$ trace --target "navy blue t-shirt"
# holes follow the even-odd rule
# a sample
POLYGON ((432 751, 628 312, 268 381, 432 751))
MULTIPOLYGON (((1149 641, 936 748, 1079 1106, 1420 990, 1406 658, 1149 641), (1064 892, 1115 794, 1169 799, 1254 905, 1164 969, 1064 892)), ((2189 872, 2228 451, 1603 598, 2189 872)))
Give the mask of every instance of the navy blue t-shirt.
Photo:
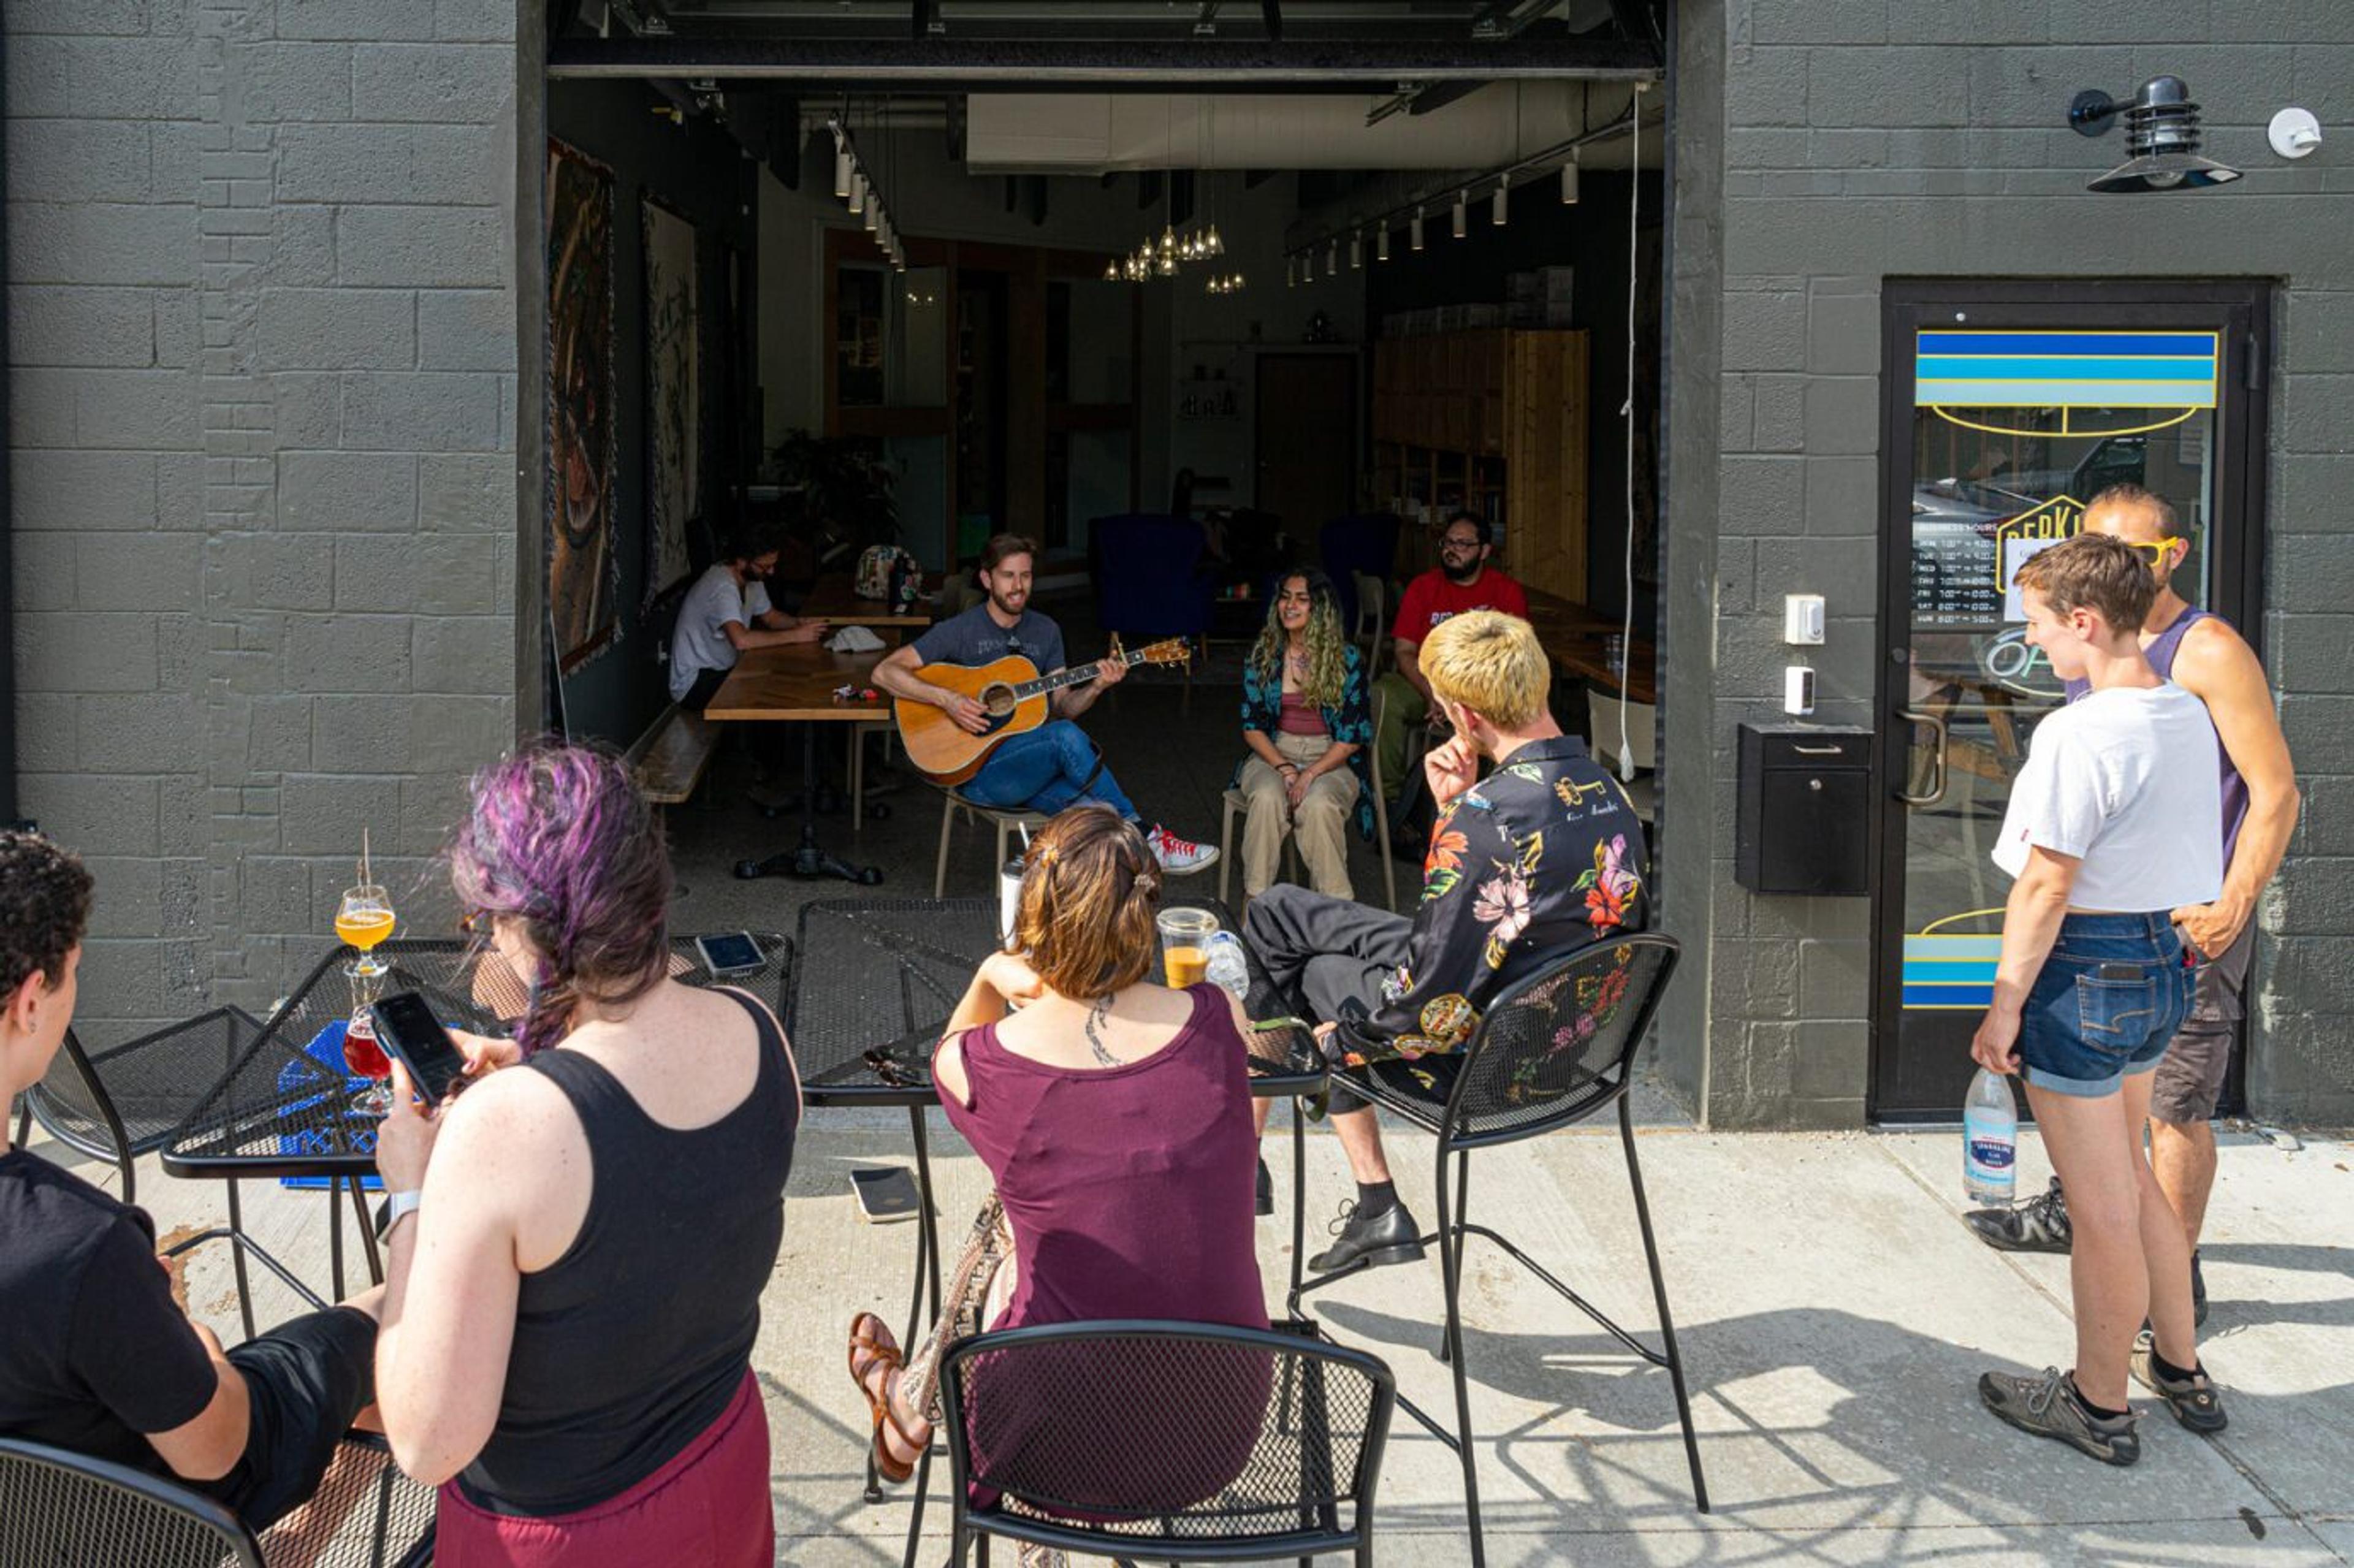
POLYGON ((1044 674, 1065 666, 1064 639, 1055 621, 1026 608, 1011 630, 997 624, 984 601, 925 630, 912 643, 922 664, 983 665, 1013 654, 1027 659, 1044 674))

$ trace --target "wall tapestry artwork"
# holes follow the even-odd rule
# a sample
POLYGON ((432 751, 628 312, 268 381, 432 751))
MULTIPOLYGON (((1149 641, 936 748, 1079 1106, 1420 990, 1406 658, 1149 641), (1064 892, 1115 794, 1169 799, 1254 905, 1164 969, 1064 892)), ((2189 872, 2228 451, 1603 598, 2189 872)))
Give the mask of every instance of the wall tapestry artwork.
POLYGON ((547 599, 558 670, 567 675, 611 647, 619 637, 620 566, 615 541, 617 467, 614 319, 614 179, 610 169, 551 138, 546 182, 549 310, 547 337, 547 599))
POLYGON ((690 574, 689 523, 702 515, 702 426, 699 310, 695 230, 689 219, 650 196, 642 200, 645 285, 649 514, 644 605, 649 609, 690 574))

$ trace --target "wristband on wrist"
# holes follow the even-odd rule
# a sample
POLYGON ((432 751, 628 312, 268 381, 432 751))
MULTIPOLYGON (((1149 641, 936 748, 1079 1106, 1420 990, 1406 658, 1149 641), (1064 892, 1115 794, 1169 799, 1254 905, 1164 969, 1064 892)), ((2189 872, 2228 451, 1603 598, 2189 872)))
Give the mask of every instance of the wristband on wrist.
POLYGON ((376 1229, 379 1240, 387 1239, 394 1229, 400 1222, 417 1212, 421 1202, 421 1191, 411 1190, 388 1193, 381 1210, 376 1229))

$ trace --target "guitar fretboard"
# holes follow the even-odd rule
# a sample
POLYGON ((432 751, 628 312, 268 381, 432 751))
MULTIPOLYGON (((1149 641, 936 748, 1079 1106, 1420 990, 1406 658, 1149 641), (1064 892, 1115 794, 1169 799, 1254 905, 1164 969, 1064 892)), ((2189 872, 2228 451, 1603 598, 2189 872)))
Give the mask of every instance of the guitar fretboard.
MULTIPOLYGON (((1011 690, 1017 702, 1097 679, 1100 673, 1094 662, 1084 665, 1069 668, 1013 685, 1011 690)), ((1124 653, 1119 658, 1123 666, 1131 667, 1145 661, 1146 652, 1140 650, 1124 653)))

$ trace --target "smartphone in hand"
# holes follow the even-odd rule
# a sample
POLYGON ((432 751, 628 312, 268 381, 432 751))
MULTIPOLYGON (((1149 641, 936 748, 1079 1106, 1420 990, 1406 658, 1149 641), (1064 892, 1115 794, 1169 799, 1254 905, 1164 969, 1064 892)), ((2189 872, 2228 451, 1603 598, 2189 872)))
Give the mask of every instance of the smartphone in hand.
POLYGON ((453 1086, 464 1081, 466 1060, 425 999, 417 991, 405 991, 382 999, 372 1005, 378 1042, 388 1055, 404 1066, 417 1092, 428 1105, 439 1105, 453 1086))

